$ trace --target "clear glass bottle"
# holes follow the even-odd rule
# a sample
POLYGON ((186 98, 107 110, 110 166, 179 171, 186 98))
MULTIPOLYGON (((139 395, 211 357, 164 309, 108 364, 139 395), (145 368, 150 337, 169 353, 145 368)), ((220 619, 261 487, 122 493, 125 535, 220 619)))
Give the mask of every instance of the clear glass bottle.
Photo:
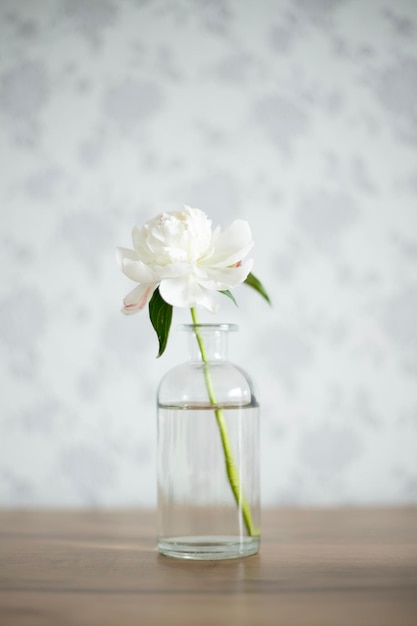
POLYGON ((259 409, 251 380, 243 370, 227 360, 227 348, 228 332, 237 330, 237 326, 226 324, 191 324, 180 327, 189 333, 191 360, 172 369, 163 377, 158 392, 158 550, 165 555, 179 558, 198 559, 227 559, 253 555, 259 551, 260 540, 259 409))

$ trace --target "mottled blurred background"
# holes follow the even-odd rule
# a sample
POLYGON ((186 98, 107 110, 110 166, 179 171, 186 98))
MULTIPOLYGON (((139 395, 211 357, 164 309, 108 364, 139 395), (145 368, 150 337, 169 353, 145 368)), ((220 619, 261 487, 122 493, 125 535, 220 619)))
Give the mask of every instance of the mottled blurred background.
POLYGON ((264 505, 325 505, 417 502, 417 2, 411 0, 68 0, 0 0, 0 399, 0 504, 4 506, 150 506, 155 504, 156 388, 163 373, 186 355, 186 343, 174 326, 190 319, 187 311, 177 311, 167 354, 156 360, 157 342, 146 312, 128 318, 119 313, 124 295, 134 286, 115 266, 115 247, 130 247, 132 226, 185 204, 203 209, 222 228, 238 217, 249 220, 256 243, 254 273, 262 279, 273 300, 272 309, 244 285, 235 291, 238 309, 225 297, 218 315, 201 314, 202 321, 236 322, 240 334, 231 338, 230 356, 256 380, 262 408, 262 496, 264 505))

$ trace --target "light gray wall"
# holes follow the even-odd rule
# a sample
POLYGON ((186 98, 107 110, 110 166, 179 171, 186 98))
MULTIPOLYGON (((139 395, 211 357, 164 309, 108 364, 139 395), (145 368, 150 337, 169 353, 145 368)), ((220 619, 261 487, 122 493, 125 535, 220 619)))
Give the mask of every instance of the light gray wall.
MULTIPOLYGON (((180 358, 183 344, 175 331, 165 357, 156 361, 156 342, 146 313, 126 318, 119 312, 122 298, 133 285, 116 269, 114 247, 130 245, 130 229, 162 211, 188 204, 205 210, 222 227, 239 217, 249 220, 256 240, 254 269, 272 294, 273 310, 245 287, 237 289, 238 310, 226 298, 216 319, 204 314, 202 320, 238 322, 241 336, 231 343, 231 357, 250 371, 257 382, 262 405, 262 491, 264 504, 395 503, 417 501, 417 9, 416 0, 246 0, 116 0, 1 0, 0 5, 0 242, 0 503, 4 505, 149 505, 155 502, 155 390, 162 373, 180 358)), ((188 320, 186 313, 178 311, 173 324, 188 320)))

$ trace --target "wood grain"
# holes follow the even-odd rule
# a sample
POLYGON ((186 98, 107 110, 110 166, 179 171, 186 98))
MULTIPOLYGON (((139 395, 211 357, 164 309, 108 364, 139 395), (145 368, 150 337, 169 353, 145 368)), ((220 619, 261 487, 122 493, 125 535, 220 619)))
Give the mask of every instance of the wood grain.
POLYGON ((390 509, 277 510, 264 512, 261 554, 257 556, 233 561, 185 562, 160 556, 155 549, 155 513, 147 511, 0 511, 0 625, 5 626, 93 625, 184 624, 248 624, 318 625, 417 626, 417 507, 390 509))

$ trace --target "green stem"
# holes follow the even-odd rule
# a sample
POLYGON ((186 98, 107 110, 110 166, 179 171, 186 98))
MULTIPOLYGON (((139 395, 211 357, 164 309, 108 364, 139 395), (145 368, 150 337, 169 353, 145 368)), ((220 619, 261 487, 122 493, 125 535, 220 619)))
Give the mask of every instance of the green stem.
POLYGON ((222 409, 217 407, 217 402, 213 387, 207 354, 203 339, 198 327, 198 320, 196 310, 193 306, 191 312, 192 319, 195 326, 194 330, 204 366, 204 374, 206 386, 210 402, 213 406, 217 424, 218 426, 225 459, 226 471, 230 486, 238 508, 242 513, 243 519, 249 536, 254 536, 259 535, 259 530, 255 528, 253 521, 250 507, 243 493, 238 470, 234 461, 233 454, 228 435, 226 423, 222 409))

